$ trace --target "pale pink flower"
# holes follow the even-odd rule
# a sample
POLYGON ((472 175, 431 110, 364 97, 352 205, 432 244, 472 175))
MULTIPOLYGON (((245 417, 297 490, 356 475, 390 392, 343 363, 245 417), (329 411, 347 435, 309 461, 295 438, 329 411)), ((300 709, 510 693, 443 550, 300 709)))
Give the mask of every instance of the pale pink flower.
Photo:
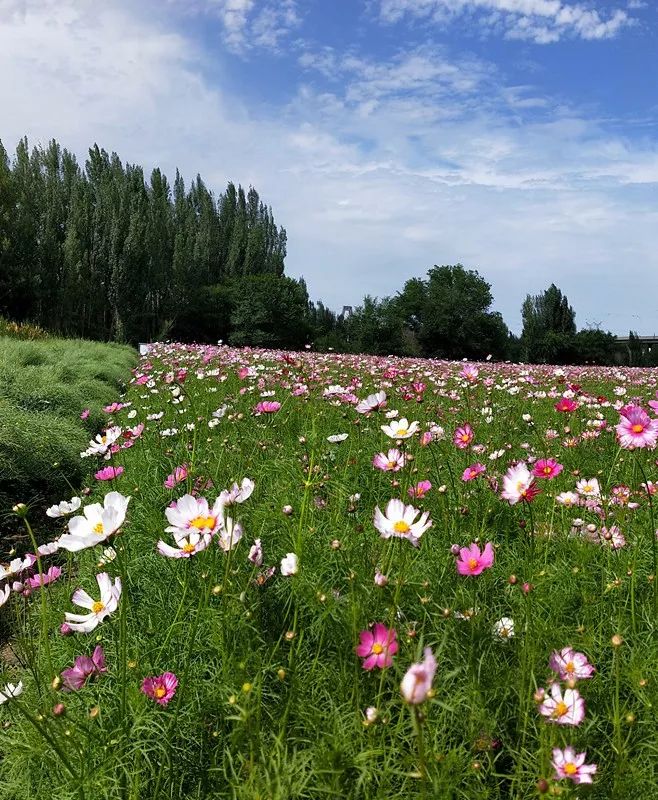
POLYGON ((102 481, 113 480, 119 477, 125 471, 123 466, 107 466, 95 473, 95 479, 102 481))
POLYGON ((374 456, 372 463, 374 467, 382 471, 389 471, 396 472, 402 469, 405 464, 405 456, 399 449, 389 449, 387 454, 379 453, 374 456))
POLYGON ((566 647, 559 651, 555 651, 550 655, 549 664, 550 669, 558 675, 562 681, 584 679, 591 678, 596 669, 589 663, 586 655, 582 653, 574 651, 572 647, 566 647))
POLYGON ((174 468, 173 472, 167 476, 164 482, 164 486, 167 488, 172 489, 177 485, 187 479, 188 472, 186 463, 174 468))
POLYGON ((620 410, 620 421, 615 427, 620 446, 627 449, 647 447, 654 450, 658 441, 658 419, 651 419, 645 411, 639 406, 630 405, 620 410))
POLYGON ((425 701, 432 686, 432 682, 436 673, 437 663, 431 650, 428 646, 424 651, 424 658, 423 662, 413 664, 405 674, 401 683, 401 692, 406 702, 416 705, 425 701))
POLYGON ((356 649, 356 654, 363 659, 363 669, 370 670, 376 667, 381 669, 390 666, 392 662, 392 656, 398 651, 397 634, 394 628, 388 628, 381 623, 376 623, 372 631, 366 630, 360 632, 360 642, 356 649))
POLYGON ((544 698, 538 710, 550 722, 562 725, 578 726, 583 720, 585 716, 585 703, 578 690, 567 688, 563 694, 559 683, 553 683, 550 688, 550 698, 544 692, 544 698))
POLYGON ((275 413, 280 410, 281 404, 277 401, 260 401, 254 408, 254 414, 257 415, 266 414, 270 414, 275 413))
POLYGON ((472 543, 468 548, 461 548, 459 551, 459 557, 456 562, 457 571, 460 575, 469 576, 479 576, 484 570, 492 567, 494 562, 494 550, 492 545, 489 541, 485 546, 482 552, 476 543, 472 543))
POLYGON ((427 480, 422 480, 417 485, 409 488, 408 491, 409 496, 416 499, 423 499, 427 493, 431 490, 432 486, 431 482, 427 480))
POLYGON ((385 391, 380 391, 371 395, 370 395, 364 400, 358 403, 355 410, 359 413, 364 414, 383 409, 387 404, 387 397, 385 391))
POLYGON ((586 752, 576 754, 572 747, 568 746, 563 750, 556 748, 553 749, 553 756, 552 765, 555 769, 554 780, 559 780, 565 778, 570 780, 577 784, 591 784, 593 775, 597 772, 597 764, 585 764, 586 756, 586 752))

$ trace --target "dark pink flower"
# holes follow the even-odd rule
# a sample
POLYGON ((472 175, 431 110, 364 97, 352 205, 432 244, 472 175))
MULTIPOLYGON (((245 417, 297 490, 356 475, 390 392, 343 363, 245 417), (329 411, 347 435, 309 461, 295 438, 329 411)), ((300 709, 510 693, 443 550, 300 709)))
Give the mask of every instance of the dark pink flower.
POLYGON ((413 498, 420 499, 424 498, 427 493, 431 490, 432 486, 431 482, 427 480, 421 481, 415 486, 409 488, 408 491, 409 496, 413 498))
POLYGON ((255 406, 254 411, 255 415, 264 414, 268 414, 275 413, 281 408, 281 404, 276 401, 261 401, 255 406))
POLYGON ((86 683, 89 678, 107 672, 104 655, 102 647, 99 644, 94 650, 91 658, 87 656, 81 656, 77 657, 73 667, 62 671, 61 676, 65 689, 76 691, 81 689, 86 683))
POLYGON ((164 486, 167 488, 172 489, 177 485, 186 479, 188 474, 187 469, 187 464, 182 464, 184 465, 177 466, 171 474, 169 474, 164 482, 164 486))
POLYGON ((482 552, 476 543, 472 543, 468 548, 461 548, 459 552, 459 558, 456 563, 457 569, 460 575, 471 576, 478 576, 486 569, 492 567, 494 560, 494 552, 492 544, 489 542, 485 546, 482 552))
POLYGON ((552 479, 561 473, 563 469, 563 465, 559 464, 555 459, 551 458, 549 459, 539 459, 533 466, 532 474, 537 478, 552 479))
POLYGON ((578 405, 572 398, 562 397, 559 401, 555 403, 555 409, 560 412, 567 413, 575 411, 578 407, 578 405))
POLYGON ((44 573, 34 575, 28 578, 27 582, 31 588, 38 588, 49 584, 57 580, 61 576, 62 570, 60 567, 52 566, 44 573))
POLYGON ((486 471, 486 467, 480 463, 475 463, 465 469, 462 475, 462 481, 467 482, 473 480, 486 471))
POLYGON ((178 685, 178 680, 175 674, 170 672, 166 672, 159 676, 144 678, 141 687, 141 691, 160 705, 167 705, 174 696, 178 685))
POLYGON ((472 443, 474 436, 474 432, 470 424, 466 423, 456 429, 453 437, 453 441, 456 447, 460 449, 465 449, 472 443))
POLYGON ((363 669, 370 670, 376 667, 383 668, 392 665, 392 656, 398 651, 397 634, 394 628, 389 629, 381 623, 376 623, 372 631, 364 630, 360 632, 360 643, 356 648, 356 654, 363 659, 363 669))

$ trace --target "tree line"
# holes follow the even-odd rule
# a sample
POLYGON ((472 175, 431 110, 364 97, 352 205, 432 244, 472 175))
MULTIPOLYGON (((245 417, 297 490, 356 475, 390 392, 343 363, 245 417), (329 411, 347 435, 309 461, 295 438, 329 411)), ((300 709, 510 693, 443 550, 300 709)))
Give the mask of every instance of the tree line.
MULTIPOLYGON (((368 296, 350 313, 338 314, 320 302, 310 301, 306 283, 284 275, 287 241, 285 228, 276 226, 271 208, 261 200, 255 188, 231 184, 216 198, 198 175, 187 188, 178 170, 172 185, 157 167, 146 181, 143 170, 94 145, 83 167, 55 141, 31 149, 23 138, 11 160, 0 141, 0 315, 17 322, 31 322, 59 335, 130 342, 170 339, 298 349, 310 343, 318 350, 447 358, 491 358, 539 363, 614 363, 617 342, 612 334, 596 329, 577 330, 574 309, 555 284, 536 296, 527 295, 522 307, 523 332, 513 336, 499 313, 492 310, 491 285, 477 272, 457 264, 430 267, 425 278, 410 278, 394 296, 381 299, 368 296)), ((652 358, 637 347, 627 348, 633 363, 650 363, 652 358)))

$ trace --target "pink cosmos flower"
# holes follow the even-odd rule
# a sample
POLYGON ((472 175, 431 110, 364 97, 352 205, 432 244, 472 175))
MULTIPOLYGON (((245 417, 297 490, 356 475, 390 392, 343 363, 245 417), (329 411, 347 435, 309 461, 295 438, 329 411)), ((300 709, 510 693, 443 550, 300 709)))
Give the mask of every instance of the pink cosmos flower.
POLYGON ((61 676, 65 689, 73 691, 80 690, 86 683, 89 678, 106 673, 107 669, 105 663, 104 651, 99 644, 94 650, 91 658, 87 656, 79 656, 75 659, 74 666, 61 672, 61 676))
POLYGON ((549 664, 550 669, 558 675, 561 680, 565 681, 591 678, 596 669, 588 661, 587 657, 582 653, 574 651, 572 647, 566 647, 559 651, 555 651, 550 655, 549 664))
POLYGON ((270 414, 275 413, 280 410, 281 406, 280 402, 274 401, 261 401, 255 406, 254 410, 254 414, 258 415, 263 414, 270 414))
POLYGON ((539 713, 546 717, 550 722, 562 725, 578 726, 585 718, 585 702, 577 690, 568 688, 563 693, 559 683, 553 683, 550 688, 550 698, 544 693, 543 701, 539 707, 539 713))
POLYGON ((431 490, 432 486, 431 482, 427 480, 420 481, 416 486, 408 488, 408 493, 410 497, 418 499, 423 499, 427 493, 427 492, 431 490))
POLYGON ((555 459, 551 458, 549 459, 540 459, 534 464, 532 473, 535 477, 545 479, 553 479, 563 471, 563 465, 559 464, 555 459))
POLYGON ((503 479, 503 490, 501 493, 501 497, 513 505, 520 501, 531 502, 540 491, 534 482, 534 478, 523 461, 509 468, 503 479))
POLYGON ((465 365, 461 371, 460 376, 470 382, 475 382, 479 376, 479 372, 478 368, 473 365, 465 365))
POLYGON ((470 424, 467 423, 462 426, 458 427, 455 432, 453 437, 453 441, 456 447, 460 449, 466 449, 474 439, 474 432, 470 424))
POLYGON ((649 405, 655 413, 658 413, 658 389, 656 392, 656 400, 650 400, 648 403, 649 405))
POLYGON ((620 421, 615 427, 620 446, 626 449, 647 447, 653 449, 658 441, 658 419, 651 419, 645 411, 639 406, 630 405, 620 410, 620 421))
POLYGON ((119 477, 124 471, 124 467, 120 466, 115 467, 111 466, 107 466, 95 473, 95 479, 102 481, 112 480, 119 477))
POLYGON ((421 446, 424 447, 428 446, 433 440, 433 435, 431 431, 426 431, 422 433, 419 441, 421 446))
POLYGON ((106 413, 110 414, 115 413, 122 409, 125 406, 121 403, 116 402, 104 407, 103 410, 106 413))
POLYGON ((171 489, 186 479, 188 474, 187 465, 183 464, 184 465, 177 466, 171 474, 169 474, 164 482, 164 487, 171 489))
POLYGON ((84 409, 80 415, 80 419, 85 420, 89 417, 90 413, 90 409, 86 408, 88 409, 84 409))
POLYGON ((399 450, 395 448, 393 449, 389 449, 387 454, 379 453, 374 456, 372 463, 375 468, 384 471, 391 471, 396 472, 402 469, 405 464, 405 455, 399 450))
POLYGON ((405 674, 401 683, 401 692, 406 702, 416 705, 423 702, 427 697, 432 685, 437 665, 430 647, 424 649, 424 661, 422 662, 413 664, 405 674))
POLYGON ((553 756, 552 765, 555 770, 554 780, 559 780, 564 778, 572 780, 576 784, 587 783, 592 784, 592 775, 596 773, 597 769, 597 764, 585 764, 586 752, 576 754, 573 748, 569 746, 563 750, 556 748, 553 749, 553 756))
POLYGON ((470 466, 465 469, 462 475, 462 479, 465 483, 475 479, 486 471, 486 466, 478 462, 470 466))
POLYGON ((153 677, 145 677, 141 685, 141 691, 150 698, 160 705, 166 705, 174 698, 178 684, 178 680, 175 674, 170 672, 166 672, 161 675, 153 677))
POLYGON ((364 630, 360 632, 360 643, 356 648, 356 654, 363 659, 363 669, 370 670, 376 667, 383 668, 392 665, 392 656, 398 651, 397 634, 394 628, 388 628, 381 623, 376 623, 372 631, 364 630))
POLYGON ((578 405, 572 398, 562 397, 554 406, 556 410, 560 412, 567 413, 575 411, 578 407, 578 405))
POLYGON ((492 567, 494 562, 494 552, 492 544, 489 541, 485 546, 482 552, 476 543, 472 543, 468 548, 461 548, 459 551, 459 557, 456 563, 458 574, 466 576, 479 576, 484 570, 492 567))
POLYGON ((50 566, 46 573, 36 574, 28 578, 27 582, 30 588, 38 588, 49 584, 59 579, 62 573, 62 568, 55 566, 50 566))

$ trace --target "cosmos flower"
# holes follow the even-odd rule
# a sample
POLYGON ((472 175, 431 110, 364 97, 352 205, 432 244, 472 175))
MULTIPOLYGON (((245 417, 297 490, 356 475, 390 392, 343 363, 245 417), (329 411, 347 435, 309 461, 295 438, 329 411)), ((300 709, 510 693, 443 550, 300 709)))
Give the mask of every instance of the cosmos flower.
POLYGON ((540 705, 538 711, 550 722, 562 725, 577 726, 582 722, 585 716, 585 704, 577 689, 567 688, 563 693, 559 683, 553 683, 550 688, 550 698, 544 693, 543 701, 540 705))
POLYGON ((460 548, 459 553, 459 557, 456 562, 457 571, 460 575, 469 576, 479 576, 484 570, 492 567, 494 562, 494 551, 492 543, 488 542, 482 552, 476 543, 472 543, 469 547, 460 548))
POLYGON ((409 488, 408 491, 409 496, 416 499, 423 499, 430 490, 431 490, 432 486, 431 482, 428 480, 419 481, 416 485, 409 488))
POLYGON ((381 623, 376 623, 371 631, 367 630, 360 631, 360 643, 356 648, 356 654, 364 660, 362 665, 364 670, 371 670, 376 667, 381 669, 390 666, 392 662, 392 656, 398 651, 397 634, 393 628, 388 628, 381 623))
POLYGON ((419 430, 419 423, 416 421, 409 423, 405 417, 399 420, 393 420, 387 425, 380 426, 382 431, 390 438, 395 439, 407 439, 414 435, 419 430))
POLYGON ((219 498, 223 506, 227 507, 237 503, 239 504, 245 502, 253 493, 255 486, 255 482, 248 478, 244 478, 239 486, 236 482, 229 490, 223 490, 220 494, 219 498))
POLYGON ((535 477, 545 479, 553 479, 563 471, 563 465, 559 464, 555 459, 551 458, 549 459, 540 459, 534 464, 532 473, 535 477))
POLYGON ((217 535, 217 541, 219 545, 224 552, 228 552, 236 546, 242 538, 243 532, 242 526, 231 518, 227 516, 222 522, 217 535))
POLYGON ((408 539, 416 547, 421 537, 432 525, 428 512, 422 513, 411 505, 406 506, 401 500, 392 499, 387 503, 385 515, 376 506, 374 518, 374 525, 384 539, 395 537, 408 539), (419 513, 421 518, 415 521, 419 513))
POLYGON ((271 414, 275 413, 279 411, 281 407, 281 403, 277 401, 260 401, 254 408, 253 413, 256 415, 267 414, 271 414))
POLYGON ((566 507, 570 507, 579 505, 580 501, 579 497, 576 493, 572 492, 565 492, 558 494, 555 498, 555 502, 566 507))
POLYGON ((458 449, 465 449, 470 445, 474 438, 474 432, 470 424, 466 423, 456 429, 453 438, 453 442, 458 449))
POLYGON ((94 477, 98 480, 102 481, 113 480, 117 478, 124 473, 124 466, 107 466, 97 472, 96 472, 94 477))
POLYGON ((503 478, 503 490, 501 493, 501 497, 513 505, 520 501, 531 502, 540 491, 536 485, 533 476, 524 462, 521 462, 516 465, 509 468, 506 474, 503 478))
POLYGON ((403 697, 406 702, 414 705, 422 703, 426 700, 431 689, 437 666, 437 664, 431 649, 428 646, 424 651, 424 659, 422 662, 413 664, 407 671, 402 680, 400 689, 403 697))
POLYGON ((108 574, 103 572, 97 575, 96 578, 100 592, 100 600, 96 601, 83 589, 77 589, 72 596, 72 601, 75 605, 89 610, 89 614, 81 614, 65 613, 65 622, 71 630, 79 632, 88 633, 95 629, 99 624, 117 609, 121 593, 121 580, 118 576, 113 584, 108 574))
POLYGON ((91 677, 102 674, 107 672, 103 648, 99 645, 95 647, 91 657, 85 656, 78 656, 75 660, 73 667, 63 670, 61 674, 62 681, 65 688, 72 691, 76 691, 81 689, 91 677))
POLYGON ((179 531, 172 534, 176 544, 175 548, 160 539, 157 544, 157 549, 160 554, 170 558, 188 558, 206 549, 210 544, 212 540, 212 534, 208 532, 203 532, 195 530, 190 530, 186 535, 179 531))
POLYGON ((299 570, 297 554, 293 553, 289 553, 281 560, 280 567, 280 571, 283 576, 293 576, 297 574, 299 570))
POLYGON ((166 672, 161 675, 154 677, 145 677, 141 685, 141 691, 147 696, 152 699, 157 703, 164 706, 168 704, 174 696, 178 685, 178 678, 174 673, 166 672))
POLYGON ((630 405, 620 410, 620 421, 615 427, 618 441, 621 447, 626 449, 641 448, 647 448, 654 449, 658 440, 658 419, 653 419, 639 406, 630 405))
POLYGON ((404 467, 406 461, 405 456, 400 450, 394 448, 388 450, 387 454, 379 453, 374 456, 372 463, 374 467, 382 471, 389 471, 396 472, 400 470, 404 467))
POLYGON ((53 518, 58 518, 72 514, 80 508, 81 504, 81 498, 76 496, 69 501, 62 501, 58 504, 49 507, 45 512, 48 517, 53 518))
POLYGON ((383 390, 369 396, 365 400, 361 401, 356 405, 355 410, 359 413, 364 414, 380 410, 386 407, 387 401, 387 395, 383 390))
POLYGON ((586 756, 586 752, 576 754, 572 747, 568 746, 563 751, 559 748, 554 748, 552 752, 553 756, 552 765, 555 770, 554 780, 567 779, 572 781, 576 784, 581 784, 592 783, 592 777, 597 771, 597 764, 585 764, 586 756))
POLYGON ((486 471, 486 466, 480 463, 475 463, 465 469, 461 477, 462 481, 467 482, 471 481, 475 479, 486 471))
POLYGON ((167 476, 164 482, 165 488, 173 489, 177 485, 185 480, 186 480, 188 474, 187 465, 183 464, 174 468, 173 472, 167 476))
POLYGON ((164 529, 172 534, 186 537, 193 532, 212 535, 216 533, 222 523, 223 504, 220 497, 216 499, 212 509, 209 508, 208 501, 204 498, 196 498, 191 495, 186 494, 166 509, 165 514, 170 525, 164 529))
POLYGON ((19 681, 19 683, 15 685, 10 683, 5 685, 3 689, 0 692, 0 705, 5 703, 12 698, 18 697, 22 693, 23 689, 22 681, 19 681))
POLYGON ((582 479, 577 482, 576 486, 576 490, 579 495, 592 498, 600 498, 600 487, 597 478, 593 478, 591 479, 582 479))
POLYGON ((2 607, 7 601, 11 593, 11 589, 9 585, 5 583, 5 587, 0 588, 0 607, 2 607))
POLYGON ((514 619, 507 617, 503 617, 495 622, 493 628, 493 634, 495 638, 506 641, 512 638, 515 634, 515 628, 514 619))
POLYGON ((248 560, 253 564, 258 567, 262 566, 263 560, 263 553, 261 541, 259 538, 255 539, 254 543, 250 549, 248 556, 248 560))
POLYGON ((68 523, 68 533, 63 534, 57 541, 59 547, 70 552, 76 552, 101 543, 118 531, 124 522, 130 497, 125 497, 121 493, 114 491, 106 494, 102 506, 98 503, 92 504, 83 508, 83 516, 76 516, 71 518, 68 523))
POLYGON ((554 406, 557 411, 565 413, 569 413, 574 411, 578 408, 578 404, 571 398, 566 397, 562 397, 554 406))
POLYGON ((575 651, 570 647, 566 647, 558 651, 553 651, 549 660, 549 668, 558 675, 561 680, 565 681, 591 678, 595 672, 595 668, 589 663, 585 654, 575 651))

